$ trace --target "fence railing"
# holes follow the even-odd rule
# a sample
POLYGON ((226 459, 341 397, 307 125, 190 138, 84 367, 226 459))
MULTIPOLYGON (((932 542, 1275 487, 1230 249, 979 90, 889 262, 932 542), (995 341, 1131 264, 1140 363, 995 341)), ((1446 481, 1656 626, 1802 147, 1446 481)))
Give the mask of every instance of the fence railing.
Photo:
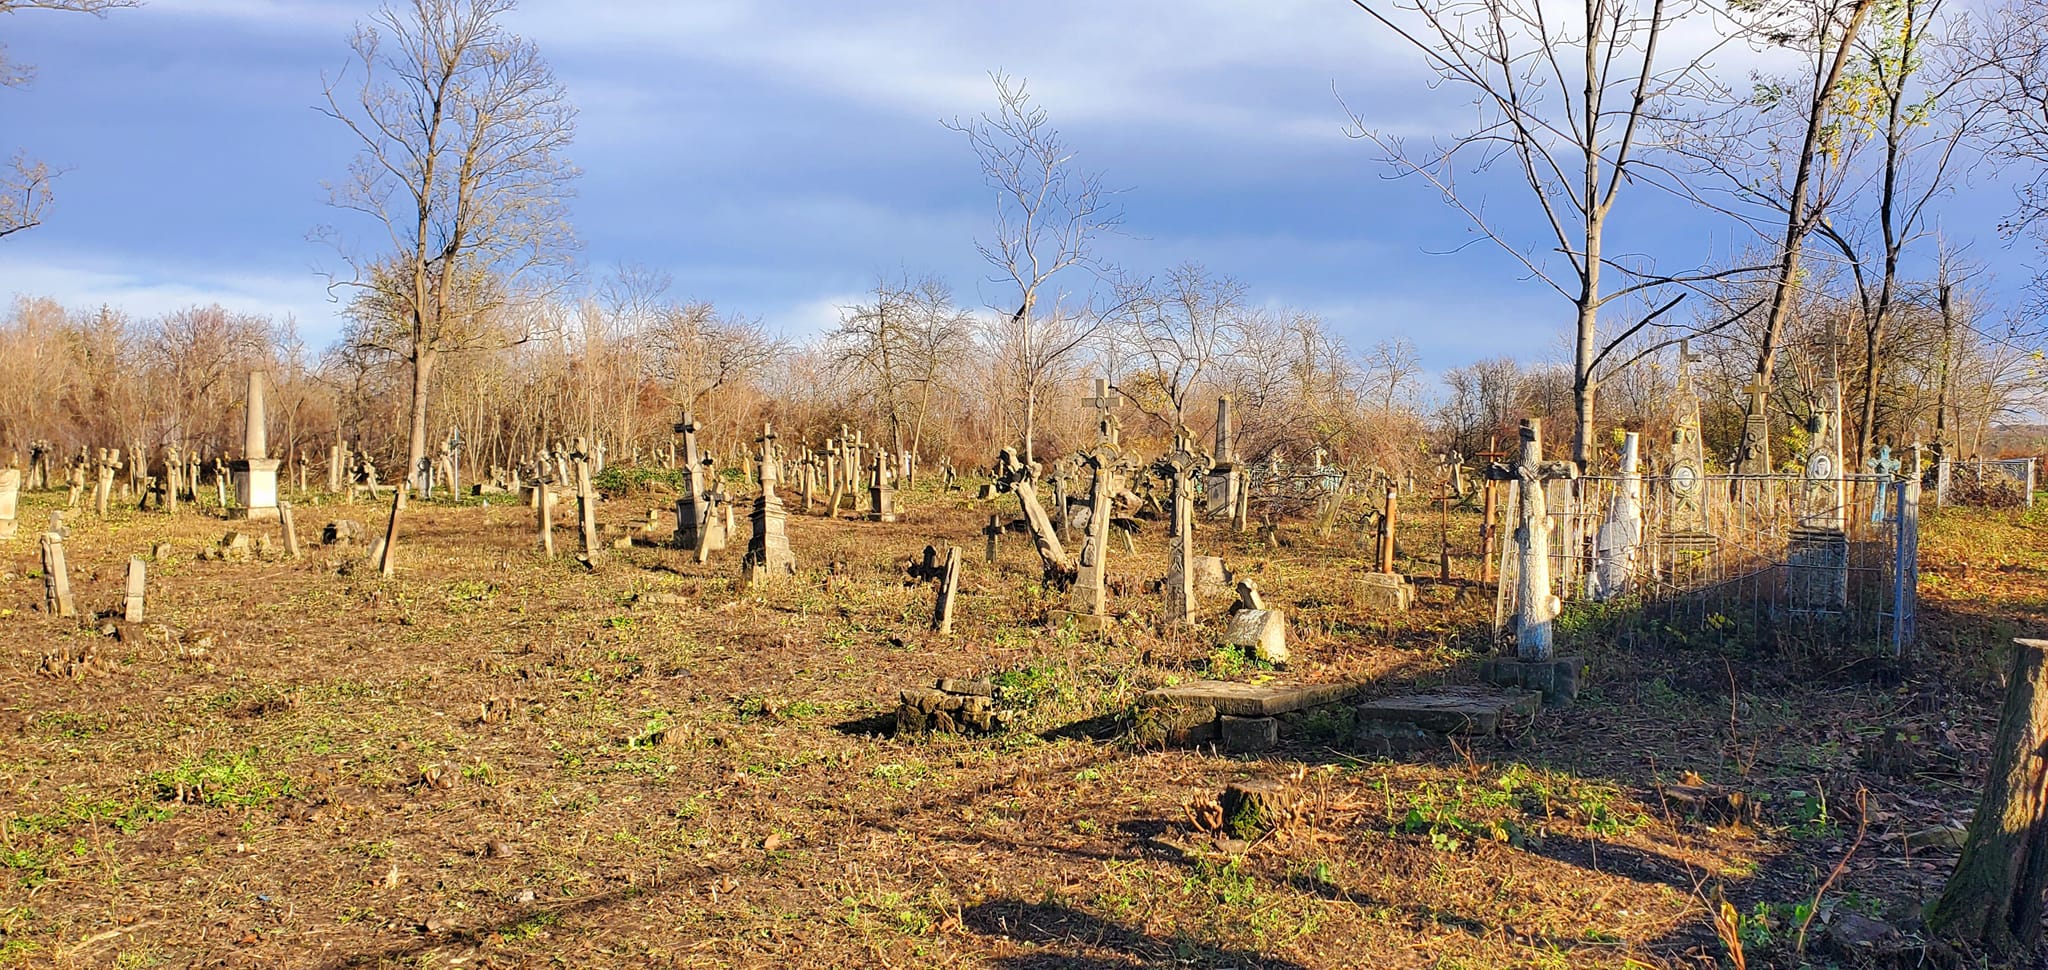
MULTIPOLYGON (((1561 640, 1574 634, 1573 614, 1620 610, 1672 637, 1755 638, 1777 635, 1848 644, 1866 644, 1901 651, 1911 641, 1917 572, 1918 486, 1875 475, 1844 476, 1838 492, 1816 491, 1802 475, 1708 475, 1689 494, 1668 476, 1643 476, 1636 491, 1640 518, 1615 514, 1628 480, 1611 475, 1545 483, 1551 588, 1564 607, 1561 640)), ((1520 606, 1513 601, 1521 562, 1514 536, 1520 517, 1518 488, 1508 487, 1504 510, 1495 619, 1496 635, 1510 635, 1520 606)))

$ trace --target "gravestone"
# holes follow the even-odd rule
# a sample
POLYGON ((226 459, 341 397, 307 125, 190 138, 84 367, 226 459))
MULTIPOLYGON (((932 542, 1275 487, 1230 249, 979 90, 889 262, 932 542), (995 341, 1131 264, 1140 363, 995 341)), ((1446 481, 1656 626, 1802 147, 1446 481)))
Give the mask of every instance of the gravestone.
POLYGON ((1691 585, 1691 576, 1702 571, 1705 563, 1719 545, 1719 538, 1709 531, 1705 504, 1707 496, 1703 447, 1700 434, 1700 403, 1690 384, 1690 364, 1695 360, 1685 343, 1681 341, 1677 389, 1664 506, 1667 511, 1658 540, 1661 566, 1670 584, 1681 586, 1691 585))
POLYGON ((996 562, 998 557, 999 541, 1003 529, 998 516, 991 514, 987 524, 982 531, 986 538, 986 548, 985 559, 989 562, 996 562))
POLYGON ((1047 581, 1062 587, 1072 580, 1072 568, 1066 560, 1064 548, 1037 496, 1035 481, 1039 470, 1036 463, 1028 463, 1019 459, 1014 448, 1005 448, 1000 453, 994 472, 994 486, 997 490, 1015 493, 1034 541, 1047 581))
POLYGON ((282 461, 267 456, 267 415, 263 375, 252 371, 248 378, 243 457, 229 465, 233 475, 236 507, 229 517, 261 520, 278 518, 278 472, 282 461))
POLYGON ((1211 459, 1192 450, 1185 428, 1181 428, 1175 450, 1162 457, 1154 466, 1155 472, 1169 480, 1172 490, 1167 572, 1161 588, 1164 601, 1162 619, 1167 627, 1194 624, 1197 603, 1194 588, 1193 501, 1194 480, 1211 468, 1211 459))
POLYGON ((0 540, 12 539, 17 529, 18 500, 24 473, 19 468, 11 468, 0 469, 0 540))
POLYGON ((889 454, 885 448, 875 450, 872 476, 869 490, 870 500, 868 516, 871 522, 894 522, 898 520, 897 497, 892 470, 889 466, 889 454))
POLYGON ((1552 656, 1553 626, 1560 604, 1551 584, 1549 528, 1545 482, 1552 479, 1577 477, 1577 467, 1569 462, 1546 462, 1542 460, 1541 419, 1524 419, 1520 429, 1521 453, 1517 464, 1500 469, 1504 477, 1517 483, 1518 511, 1513 537, 1517 550, 1518 567, 1515 588, 1517 654, 1524 660, 1544 660, 1552 656))
POLYGON ((120 451, 115 449, 100 448, 97 465, 97 485, 95 493, 95 503, 96 513, 102 518, 106 518, 113 490, 116 472, 125 466, 120 451))
POLYGON ((760 493, 755 502, 752 517, 752 535, 742 568, 742 585, 747 587, 776 582, 795 574, 795 560, 786 535, 786 512, 775 490, 779 475, 779 460, 775 450, 777 435, 769 424, 757 440, 760 445, 760 493))
POLYGON ((671 545, 679 549, 696 549, 699 543, 699 532, 705 524, 707 507, 704 496, 704 466, 697 440, 697 434, 701 426, 690 412, 685 410, 673 427, 674 432, 684 437, 683 460, 685 479, 682 492, 676 503, 676 528, 671 545))
POLYGON ((571 455, 578 506, 581 552, 585 562, 595 562, 600 547, 596 517, 596 495, 591 483, 593 455, 584 436, 579 435, 574 438, 574 450, 571 455))
POLYGON ((51 615, 74 618, 77 614, 72 598, 65 553, 63 535, 57 532, 44 532, 41 537, 40 544, 46 596, 46 609, 51 615))
POLYGON ((1116 621, 1107 612, 1107 555, 1110 497, 1116 490, 1116 468, 1121 455, 1117 447, 1105 439, 1098 442, 1092 451, 1083 453, 1082 460, 1091 473, 1090 504, 1091 513, 1079 553, 1073 584, 1069 592, 1069 611, 1054 611, 1052 621, 1056 624, 1071 618, 1080 629, 1098 632, 1116 621))
POLYGON ((1847 608, 1849 551, 1846 533, 1841 472, 1841 435, 1832 410, 1823 405, 1809 422, 1809 449, 1804 461, 1798 525, 1790 534, 1787 554, 1788 604, 1794 612, 1838 612, 1847 608))
POLYGON ((279 506, 281 528, 287 556, 295 561, 301 557, 301 550, 296 531, 295 519, 291 503, 280 501, 279 506))
POLYGON ((1255 583, 1246 578, 1238 583, 1239 596, 1223 638, 1223 645, 1244 650, 1257 661, 1283 666, 1289 659, 1284 614, 1279 610, 1265 607, 1255 583))
POLYGON ((1890 444, 1879 445, 1878 454, 1865 462, 1866 469, 1877 478, 1874 500, 1872 505, 1871 522, 1883 522, 1891 512, 1893 484, 1899 479, 1902 461, 1893 456, 1890 444))
POLYGON ((1232 395, 1220 395, 1217 401, 1212 468, 1205 484, 1206 515, 1219 518, 1233 516, 1237 505, 1240 476, 1235 451, 1232 406, 1232 395))
POLYGON ((129 559, 126 581, 123 615, 124 622, 137 623, 143 621, 145 610, 145 563, 140 557, 129 559))
POLYGON ((1766 398, 1769 388, 1760 372, 1741 390, 1747 395, 1744 424, 1735 464, 1736 473, 1743 475, 1769 475, 1772 470, 1769 453, 1769 429, 1766 398))
POLYGON ((1588 576, 1592 599, 1603 602, 1627 593, 1634 576, 1642 530, 1641 499, 1641 479, 1638 463, 1639 435, 1628 431, 1624 436, 1621 464, 1621 480, 1614 496, 1610 497, 1605 519, 1595 534, 1595 568, 1588 576))

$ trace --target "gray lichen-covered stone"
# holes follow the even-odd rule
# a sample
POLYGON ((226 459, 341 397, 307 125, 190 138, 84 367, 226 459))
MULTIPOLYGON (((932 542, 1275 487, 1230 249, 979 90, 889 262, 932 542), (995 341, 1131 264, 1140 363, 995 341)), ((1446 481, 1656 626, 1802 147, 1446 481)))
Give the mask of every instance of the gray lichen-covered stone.
POLYGON ((1522 660, 1514 658, 1493 658, 1486 661, 1481 667, 1481 679, 1488 683, 1541 693, 1545 706, 1557 709, 1571 707, 1579 690, 1585 663, 1580 657, 1557 657, 1546 660, 1522 660))
POLYGON ((1349 683, 1302 684, 1283 683, 1248 684, 1207 680, 1153 689, 1140 697, 1141 705, 1192 704, 1212 707, 1220 714, 1247 717, 1266 717, 1347 699, 1358 691, 1360 685, 1349 683))
POLYGON ((1414 587, 1402 576, 1389 573, 1367 573, 1360 576, 1357 587, 1360 605, 1367 610, 1391 613, 1405 612, 1411 608, 1414 598, 1414 587))
POLYGON ((1219 732, 1224 749, 1233 754, 1257 752, 1267 750, 1277 745, 1279 740, 1279 721, 1272 717, 1240 717, 1227 715, 1219 718, 1219 732))
POLYGON ((1223 638, 1224 645, 1248 650, 1255 659, 1269 664, 1285 664, 1289 658, 1284 615, 1281 611, 1272 609, 1241 610, 1233 615, 1223 638))

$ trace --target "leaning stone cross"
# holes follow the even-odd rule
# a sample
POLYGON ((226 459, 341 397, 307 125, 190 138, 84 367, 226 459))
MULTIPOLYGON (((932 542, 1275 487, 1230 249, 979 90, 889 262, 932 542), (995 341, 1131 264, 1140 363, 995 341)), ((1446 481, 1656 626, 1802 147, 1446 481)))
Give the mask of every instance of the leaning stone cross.
POLYGON ((1521 453, 1514 465, 1496 465, 1489 469, 1489 478, 1518 482, 1519 511, 1513 534, 1519 555, 1515 597, 1518 656, 1525 660, 1546 660, 1552 656, 1553 622, 1561 605, 1552 588, 1550 566, 1550 525, 1544 484, 1549 480, 1577 478, 1577 466, 1570 462, 1546 462, 1542 461, 1541 419, 1524 419, 1520 429, 1521 453))

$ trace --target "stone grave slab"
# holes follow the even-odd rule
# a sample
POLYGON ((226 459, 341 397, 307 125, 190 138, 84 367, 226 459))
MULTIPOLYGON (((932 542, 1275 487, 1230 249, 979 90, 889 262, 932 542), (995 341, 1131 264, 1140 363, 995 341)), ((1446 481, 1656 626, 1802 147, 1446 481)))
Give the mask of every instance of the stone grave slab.
POLYGON ((1357 704, 1360 734, 1365 735, 1384 725, 1407 726, 1438 734, 1491 735, 1497 733, 1501 719, 1507 715, 1531 716, 1540 709, 1541 695, 1534 692, 1511 690, 1502 691, 1447 687, 1425 693, 1375 699, 1357 704))
POLYGON ((1213 708, 1218 714, 1236 717, 1266 717, 1303 710, 1348 699, 1359 690, 1361 685, 1350 683, 1305 684, 1283 683, 1250 684, 1204 680, 1147 691, 1140 699, 1141 705, 1177 705, 1213 708))

